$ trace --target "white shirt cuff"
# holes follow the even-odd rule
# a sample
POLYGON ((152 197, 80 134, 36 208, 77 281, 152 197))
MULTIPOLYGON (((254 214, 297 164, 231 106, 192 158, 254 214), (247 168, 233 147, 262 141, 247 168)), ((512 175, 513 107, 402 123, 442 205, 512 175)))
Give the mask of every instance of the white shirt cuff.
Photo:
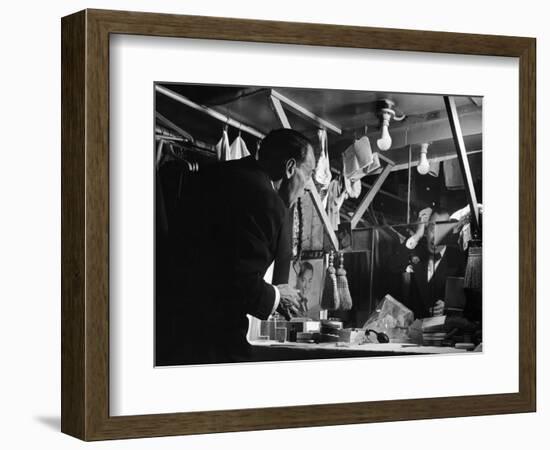
POLYGON ((272 314, 275 312, 279 304, 280 300, 280 293, 278 288, 277 287, 273 285, 273 287, 275 291, 275 299, 273 307, 271 313, 272 314))

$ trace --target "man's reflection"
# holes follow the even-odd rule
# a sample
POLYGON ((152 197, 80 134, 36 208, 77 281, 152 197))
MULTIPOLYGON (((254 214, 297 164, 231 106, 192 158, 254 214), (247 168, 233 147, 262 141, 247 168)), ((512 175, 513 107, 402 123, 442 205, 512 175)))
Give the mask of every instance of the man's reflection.
POLYGON ((448 211, 442 208, 435 208, 430 213, 428 222, 425 227, 424 235, 415 250, 415 254, 412 258, 413 283, 411 295, 411 307, 417 319, 434 315, 442 315, 445 307, 445 289, 447 276, 464 276, 465 256, 457 244, 458 237, 455 226, 451 223, 439 223, 450 221, 450 215, 448 211))

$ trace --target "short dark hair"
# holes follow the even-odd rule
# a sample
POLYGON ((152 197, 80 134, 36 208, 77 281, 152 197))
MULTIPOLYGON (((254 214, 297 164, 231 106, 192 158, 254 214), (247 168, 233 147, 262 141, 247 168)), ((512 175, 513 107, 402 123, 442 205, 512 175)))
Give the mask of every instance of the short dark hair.
POLYGON ((291 129, 283 129, 272 130, 262 141, 258 153, 258 160, 262 165, 272 180, 279 180, 284 177, 286 163, 290 159, 295 159, 298 165, 306 160, 309 147, 313 147, 309 139, 299 132, 291 129))
POLYGON ((440 215, 438 216, 445 215, 449 215, 450 217, 450 213, 448 209, 440 205, 437 205, 433 207, 432 212, 430 215, 430 221, 434 215, 440 215))
POLYGON ((298 275, 299 278, 302 278, 305 274, 307 271, 311 271, 313 275, 314 271, 314 269, 312 264, 307 261, 305 261, 300 264, 300 269, 298 275))

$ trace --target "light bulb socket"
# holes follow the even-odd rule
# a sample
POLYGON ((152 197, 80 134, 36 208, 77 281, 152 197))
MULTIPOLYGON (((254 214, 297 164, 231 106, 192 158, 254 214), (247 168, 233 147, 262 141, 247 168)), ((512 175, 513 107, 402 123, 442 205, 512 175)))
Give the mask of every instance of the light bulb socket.
POLYGON ((380 110, 380 114, 383 121, 385 122, 387 121, 389 125, 389 123, 390 119, 395 116, 395 111, 389 108, 383 108, 380 110))

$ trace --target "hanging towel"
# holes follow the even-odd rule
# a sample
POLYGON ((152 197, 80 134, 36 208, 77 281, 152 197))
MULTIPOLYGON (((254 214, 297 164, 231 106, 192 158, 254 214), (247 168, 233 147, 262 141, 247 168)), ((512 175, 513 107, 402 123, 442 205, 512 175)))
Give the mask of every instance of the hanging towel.
POLYGON ((352 143, 343 153, 342 157, 343 159, 343 172, 344 176, 348 179, 352 177, 360 169, 359 164, 355 155, 354 145, 352 143))
POLYGON ((458 159, 452 159, 444 161, 444 168, 445 184, 447 189, 452 190, 458 190, 464 188, 463 179, 459 164, 458 159))
POLYGON ((429 164, 429 170, 428 174, 433 177, 437 178, 439 177, 440 167, 440 163, 439 161, 435 162, 434 161, 430 161, 429 164))
POLYGON ((215 147, 218 161, 226 161, 230 160, 230 149, 228 133, 225 127, 222 133, 222 136, 218 142, 215 147))
POLYGON ((379 153, 374 153, 372 156, 372 163, 367 166, 364 170, 365 173, 368 174, 380 168, 381 166, 380 162, 379 153))
POLYGON ((343 187, 340 179, 335 179, 331 181, 328 189, 327 202, 326 209, 328 218, 333 230, 337 230, 340 223, 340 210, 344 201, 347 196, 347 193, 344 187, 343 187))
POLYGON ((237 160, 245 157, 250 156, 250 152, 248 150, 245 142, 239 134, 234 140, 230 147, 230 160, 237 160))
MULTIPOLYGON (((443 162, 443 167, 445 178, 445 183, 448 190, 455 190, 464 189, 464 182, 458 159, 454 158, 443 162)), ((482 179, 482 158, 481 153, 468 155, 468 160, 473 183, 482 179)))
MULTIPOLYGON (((463 250, 467 251, 469 242, 473 239, 471 226, 469 222, 470 213, 470 209, 469 205, 456 211, 450 216, 450 220, 456 220, 459 224, 457 225, 459 232, 459 245, 461 245, 463 250)), ((483 205, 479 203, 477 207, 480 215, 483 210, 483 205)))
POLYGON ((360 168, 362 169, 365 167, 370 165, 373 161, 373 156, 371 147, 370 142, 367 136, 363 136, 358 140, 355 141, 354 146, 355 155, 360 168))
POLYGON ((356 140, 343 152, 343 162, 344 176, 350 179, 355 180, 360 178, 365 175, 364 169, 373 163, 373 156, 369 140, 366 135, 358 140, 356 140))
POLYGON ((314 174, 314 178, 315 182, 322 186, 322 187, 326 189, 330 182, 332 177, 330 169, 330 165, 329 161, 327 143, 327 131, 324 129, 318 129, 318 135, 321 152, 316 166, 314 174))
POLYGON ((350 198, 358 198, 361 192, 361 182, 360 178, 354 179, 349 178, 346 174, 347 170, 347 164, 354 164, 354 160, 357 168, 358 165, 355 156, 347 158, 345 151, 342 155, 343 165, 343 169, 342 173, 344 180, 344 187, 345 191, 350 198))
POLYGON ((360 179, 354 180, 352 180, 344 176, 344 182, 345 190, 347 194, 350 198, 357 198, 360 196, 362 187, 361 181, 360 179))

